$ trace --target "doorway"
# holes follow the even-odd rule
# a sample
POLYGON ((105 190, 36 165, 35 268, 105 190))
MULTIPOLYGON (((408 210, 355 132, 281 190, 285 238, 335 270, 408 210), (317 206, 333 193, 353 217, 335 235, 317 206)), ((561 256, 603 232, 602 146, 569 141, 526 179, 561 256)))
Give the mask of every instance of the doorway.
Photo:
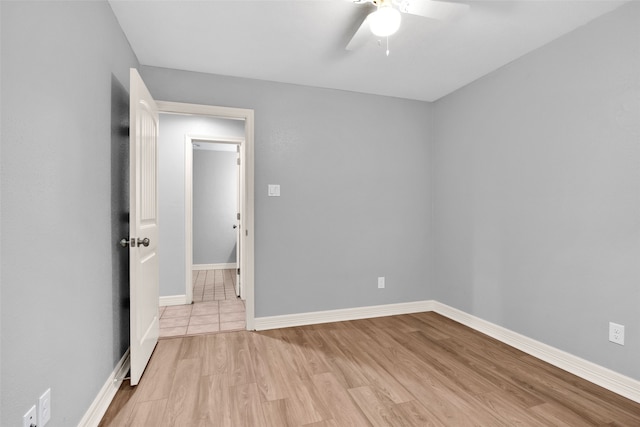
MULTIPOLYGON (((243 183, 242 155, 245 138, 238 136, 204 136, 187 134, 185 138, 185 196, 186 244, 187 250, 191 249, 191 254, 187 253, 185 270, 213 270, 232 269, 234 276, 233 281, 236 296, 245 299, 241 270, 242 258, 242 203, 245 190, 243 183)), ((187 289, 187 298, 191 297, 187 289)), ((226 132, 234 132, 232 128, 226 132)))
MULTIPOLYGON (((184 223, 183 227, 184 237, 180 245, 183 249, 182 264, 183 275, 178 280, 183 283, 184 294, 180 296, 175 292, 170 293, 168 298, 173 298, 181 304, 190 304, 194 302, 194 277, 197 282, 203 272, 204 281, 215 280, 215 272, 210 273, 211 280, 206 278, 209 269, 198 271, 196 275, 192 274, 193 258, 193 208, 192 204, 193 176, 193 143, 217 143, 231 145, 238 148, 237 152, 240 159, 240 165, 238 169, 239 181, 238 213, 240 219, 234 224, 229 224, 229 229, 233 225, 240 225, 237 235, 238 251, 237 262, 240 266, 241 293, 246 309, 244 315, 245 329, 253 330, 254 314, 254 275, 253 249, 254 245, 253 220, 253 163, 253 143, 254 133, 253 110, 157 101, 159 112, 170 116, 187 116, 192 118, 213 119, 221 119, 242 124, 242 134, 237 136, 213 136, 195 131, 183 135, 182 151, 176 154, 175 158, 184 156, 184 168, 181 176, 173 176, 172 185, 182 185, 183 199, 175 201, 174 206, 183 206, 180 216, 184 223)), ((237 272, 236 266, 229 263, 222 263, 220 271, 224 278, 237 272)), ((163 310, 178 310, 178 308, 167 307, 163 310)), ((179 211, 174 208, 172 214, 179 211)), ((171 262, 175 262, 175 255, 171 262)))

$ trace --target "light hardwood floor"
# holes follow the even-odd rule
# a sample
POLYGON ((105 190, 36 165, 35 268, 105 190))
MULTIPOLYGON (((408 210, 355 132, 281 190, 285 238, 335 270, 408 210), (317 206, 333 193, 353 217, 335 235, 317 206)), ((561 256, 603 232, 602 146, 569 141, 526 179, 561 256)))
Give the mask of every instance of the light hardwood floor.
POLYGON ((241 331, 164 340, 160 342, 137 389, 123 384, 102 421, 101 426, 323 426, 550 426, 640 426, 640 405, 583 380, 435 313, 415 314, 256 332, 241 331))

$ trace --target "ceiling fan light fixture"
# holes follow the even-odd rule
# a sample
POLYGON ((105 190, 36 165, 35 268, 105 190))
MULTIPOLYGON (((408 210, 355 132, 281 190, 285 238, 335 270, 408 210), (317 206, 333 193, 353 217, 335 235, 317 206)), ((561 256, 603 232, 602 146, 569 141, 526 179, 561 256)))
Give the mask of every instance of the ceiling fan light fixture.
POLYGON ((392 35, 399 29, 401 21, 401 13, 396 9, 390 6, 382 6, 368 16, 369 25, 373 34, 379 37, 386 37, 392 35))

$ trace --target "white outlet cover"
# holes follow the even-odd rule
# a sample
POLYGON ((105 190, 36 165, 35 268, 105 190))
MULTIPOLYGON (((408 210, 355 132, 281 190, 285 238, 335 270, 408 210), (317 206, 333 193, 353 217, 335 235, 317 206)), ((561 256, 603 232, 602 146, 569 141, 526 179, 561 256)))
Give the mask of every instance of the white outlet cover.
POLYGON ((378 277, 378 288, 380 289, 385 288, 385 278, 383 277, 378 277))
POLYGON ((609 326, 609 341, 620 345, 624 345, 624 325, 617 324, 610 321, 609 326))
POLYGON ((38 406, 38 418, 40 422, 37 427, 44 427, 48 422, 51 418, 51 389, 49 388, 40 396, 38 406))
POLYGON ((23 417, 23 427, 27 427, 36 426, 37 424, 37 416, 36 407, 34 404, 27 412, 23 417))

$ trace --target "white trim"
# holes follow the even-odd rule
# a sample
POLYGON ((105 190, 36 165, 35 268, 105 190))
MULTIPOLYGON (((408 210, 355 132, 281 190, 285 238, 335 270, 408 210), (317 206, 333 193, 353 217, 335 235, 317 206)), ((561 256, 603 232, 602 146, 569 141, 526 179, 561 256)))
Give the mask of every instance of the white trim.
POLYGON ((527 337, 444 304, 434 301, 433 311, 494 338, 506 344, 516 348, 528 354, 544 361, 613 392, 640 403, 640 381, 631 378, 548 345, 527 337))
MULTIPOLYGON (((185 186, 185 270, 186 302, 190 305, 193 301, 193 290, 192 271, 196 269, 193 264, 193 145, 194 141, 203 141, 230 144, 242 146, 246 138, 198 135, 194 134, 185 134, 185 157, 184 155, 185 162, 184 166, 185 174, 184 180, 185 186)), ((240 149, 240 164, 244 163, 242 156, 242 152, 240 149)), ((242 216, 246 215, 240 211, 242 216)), ((206 268, 210 270, 216 268, 206 268)))
MULTIPOLYGON (((193 292, 192 271, 204 269, 205 268, 195 268, 193 264, 193 145, 194 141, 202 141, 238 145, 242 145, 245 141, 244 137, 200 135, 201 134, 185 134, 184 156, 185 162, 184 166, 185 176, 184 182, 185 184, 185 287, 186 303, 190 305, 193 301, 193 292)), ((235 267, 216 267, 219 268, 237 268, 235 267)), ((216 269, 215 267, 205 269, 216 269)), ((241 155, 241 164, 242 162, 242 153, 241 155)))
MULTIPOLYGON (((243 296, 245 300, 246 314, 246 327, 248 331, 254 329, 254 313, 255 309, 254 294, 254 202, 254 110, 246 109, 162 101, 156 101, 159 112, 166 113, 189 114, 240 120, 245 120, 245 134, 244 141, 240 143, 242 156, 241 165, 244 171, 245 192, 242 207, 242 225, 245 231, 241 236, 241 256, 243 296)), ((192 281, 191 277, 187 277, 191 272, 192 259, 188 249, 185 254, 185 263, 187 267, 185 273, 185 296, 188 297, 191 291, 192 281)), ((195 139, 203 139, 201 136, 195 139)))
POLYGON ((160 296, 159 299, 159 305, 160 307, 167 306, 182 305, 189 304, 191 304, 187 302, 186 295, 173 295, 171 296, 160 296))
POLYGON ((130 353, 128 348, 120 360, 92 403, 79 423, 78 427, 91 427, 98 426, 103 417, 106 412, 130 367, 130 353))
POLYGON ((227 136, 216 136, 196 134, 188 134, 192 144, 195 141, 203 141, 205 142, 216 143, 234 145, 239 145, 245 142, 245 137, 227 136))
POLYGON ((197 270, 206 270, 227 269, 233 269, 237 268, 237 264, 235 263, 217 263, 215 264, 192 264, 192 270, 196 271, 197 270))
POLYGON ((240 147, 244 149, 245 171, 245 193, 242 202, 242 206, 245 216, 243 222, 245 233, 243 239, 241 250, 241 258, 240 262, 242 270, 241 293, 245 300, 246 314, 246 330, 254 330, 255 307, 254 290, 255 283, 254 280, 254 229, 254 152, 254 110, 246 110, 245 133, 246 143, 240 147))
POLYGON ((255 318, 254 330, 264 330, 306 325, 335 322, 379 317, 413 313, 419 312, 432 311, 435 301, 428 300, 426 301, 421 301, 372 306, 361 307, 323 311, 255 318))
POLYGON ((188 135, 185 135, 184 155, 185 161, 184 165, 185 169, 184 181, 185 187, 185 274, 185 301, 190 304, 193 302, 193 276, 192 272, 193 268, 193 197, 193 150, 192 141, 188 135))

